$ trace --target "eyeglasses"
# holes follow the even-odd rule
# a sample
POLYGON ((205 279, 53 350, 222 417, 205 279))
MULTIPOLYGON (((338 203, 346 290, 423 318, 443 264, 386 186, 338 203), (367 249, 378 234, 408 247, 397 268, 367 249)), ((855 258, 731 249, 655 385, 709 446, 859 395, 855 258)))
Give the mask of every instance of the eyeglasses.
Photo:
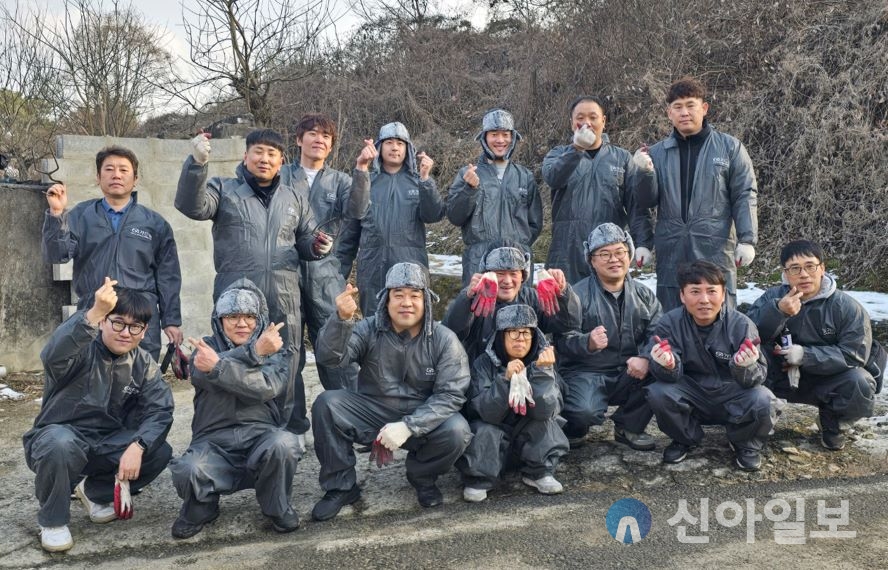
POLYGON ((804 265, 793 265, 788 267, 784 267, 784 271, 790 275, 796 276, 800 275, 803 270, 809 275, 813 275, 816 271, 823 263, 813 264, 815 263, 808 263, 804 265))
POLYGON ((604 262, 609 262, 613 259, 621 260, 628 257, 628 250, 624 250, 626 249, 613 252, 607 251, 596 254, 591 254, 592 257, 595 257, 604 262))
POLYGON ((247 325, 256 324, 257 318, 256 316, 247 314, 231 314, 222 316, 222 319, 234 324, 239 323, 242 319, 247 325))
POLYGON ((528 339, 532 338, 532 331, 528 330, 510 329, 506 331, 510 339, 515 340, 524 339, 528 339))
POLYGON ((145 329, 146 325, 142 323, 133 323, 129 324, 121 320, 115 320, 109 319, 112 330, 116 332, 122 332, 127 328, 130 335, 136 336, 142 333, 145 329))

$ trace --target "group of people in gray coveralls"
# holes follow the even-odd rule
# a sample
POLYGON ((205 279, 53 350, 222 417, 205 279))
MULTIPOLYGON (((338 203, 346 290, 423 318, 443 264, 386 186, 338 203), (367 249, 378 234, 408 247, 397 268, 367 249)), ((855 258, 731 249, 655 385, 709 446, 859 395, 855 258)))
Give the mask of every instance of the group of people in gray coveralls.
POLYGON ((284 165, 285 140, 271 129, 253 131, 234 177, 208 177, 212 141, 205 135, 195 137, 179 178, 174 207, 193 220, 212 220, 215 274, 210 335, 190 341, 194 410, 191 444, 176 458, 167 440, 174 402, 158 366, 161 327, 173 346, 183 343, 179 299, 181 278, 173 232, 160 215, 136 202, 137 158, 122 146, 103 149, 95 160, 102 197, 67 208, 67 190, 61 183, 48 188, 42 245, 48 262, 74 261, 74 287, 80 310, 57 329, 42 353, 46 376, 42 409, 23 441, 28 465, 34 472, 42 548, 62 552, 74 545, 68 525, 72 491, 97 524, 132 516, 134 496, 168 465, 183 506, 171 528, 174 538, 189 538, 218 517, 220 496, 252 487, 274 531, 293 532, 301 522, 290 498, 293 478, 311 426, 324 494, 311 511, 315 520, 328 520, 362 496, 356 477, 356 446, 380 467, 394 460, 395 450, 406 449, 406 474, 423 508, 443 504, 436 479, 455 465, 462 475, 464 500, 480 503, 513 466, 525 484, 544 494, 561 493, 556 467, 570 449, 584 444, 590 427, 602 424, 611 405, 615 440, 636 450, 653 450, 650 419, 673 441, 663 451, 663 462, 678 463, 703 439, 702 424, 723 424, 739 469, 756 470, 784 400, 818 406, 822 445, 831 451, 844 447, 843 425, 871 414, 886 355, 873 339, 867 313, 825 271, 823 250, 813 241, 793 240, 781 252, 784 285, 768 290, 745 315, 736 310, 736 268, 753 262, 757 237, 756 178, 742 143, 707 123, 708 104, 702 83, 686 77, 669 86, 665 107, 674 131, 660 143, 629 153, 607 139, 605 103, 597 97, 581 96, 569 106, 571 140, 546 154, 541 175, 552 191, 552 240, 544 269, 533 270, 531 250, 545 223, 535 175, 512 159, 521 137, 509 112, 497 108, 483 116, 478 160, 459 169, 444 199, 435 184, 432 158, 416 149, 404 124, 384 124, 376 141, 366 140, 351 176, 325 166, 337 135, 334 122, 322 114, 305 115, 296 127, 299 160, 284 165), (463 230, 463 286, 440 323, 433 320, 425 225, 445 218, 463 230), (306 331, 314 349, 323 392, 313 402, 309 424, 303 377, 306 331), (631 278, 630 267, 650 264, 656 252, 657 293, 631 278), (356 286, 347 281, 356 263, 356 286))

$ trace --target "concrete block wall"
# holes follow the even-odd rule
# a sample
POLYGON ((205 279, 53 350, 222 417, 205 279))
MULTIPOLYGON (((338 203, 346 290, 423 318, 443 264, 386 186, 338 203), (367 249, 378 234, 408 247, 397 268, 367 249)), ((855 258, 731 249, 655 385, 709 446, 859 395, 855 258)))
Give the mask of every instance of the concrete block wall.
MULTIPOLYGON (((183 280, 181 296, 182 305, 183 329, 186 336, 197 336, 209 333, 209 316, 212 310, 212 294, 214 274, 211 229, 212 221, 199 222, 188 219, 174 208, 174 199, 178 180, 183 162, 192 150, 188 140, 123 138, 64 135, 57 140, 58 171, 53 174, 54 178, 65 181, 69 194, 69 205, 85 200, 102 196, 96 181, 95 155, 103 147, 116 144, 131 149, 139 159, 139 174, 136 186, 138 202, 158 212, 171 224, 176 239, 183 280)), ((209 176, 232 176, 244 153, 245 143, 242 137, 225 139, 213 139, 209 176)), ((56 166, 50 159, 42 167, 45 172, 56 166)))

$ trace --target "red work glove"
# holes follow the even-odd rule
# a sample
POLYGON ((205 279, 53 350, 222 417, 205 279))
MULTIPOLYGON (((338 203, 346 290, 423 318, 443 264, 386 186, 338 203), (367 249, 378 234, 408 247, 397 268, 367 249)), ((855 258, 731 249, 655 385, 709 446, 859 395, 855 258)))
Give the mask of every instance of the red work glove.
POLYGON ((735 365, 742 367, 747 367, 751 366, 757 362, 759 356, 759 352, 756 345, 760 343, 760 339, 756 339, 755 341, 746 338, 738 349, 733 358, 735 365))
POLYGON ((486 317, 491 315, 495 308, 498 290, 498 284, 495 272, 487 272, 482 275, 481 279, 470 291, 474 294, 474 300, 471 306, 472 313, 477 317, 486 317))
POLYGON ((393 452, 388 449, 378 440, 374 440, 372 444, 369 459, 370 463, 376 462, 377 467, 382 467, 389 464, 393 461, 393 452))
POLYGON ((536 290, 544 312, 547 316, 551 316, 557 313, 559 309, 559 304, 557 299, 560 294, 561 289, 555 278, 545 269, 538 272, 536 276, 536 290))
POLYGON ((129 481, 116 479, 114 491, 114 509, 115 513, 119 519, 124 520, 131 519, 133 515, 133 504, 130 492, 129 481))
POLYGON ((668 339, 662 339, 658 336, 654 335, 653 339, 655 343, 651 351, 651 357, 662 367, 670 370, 675 367, 675 360, 668 339))

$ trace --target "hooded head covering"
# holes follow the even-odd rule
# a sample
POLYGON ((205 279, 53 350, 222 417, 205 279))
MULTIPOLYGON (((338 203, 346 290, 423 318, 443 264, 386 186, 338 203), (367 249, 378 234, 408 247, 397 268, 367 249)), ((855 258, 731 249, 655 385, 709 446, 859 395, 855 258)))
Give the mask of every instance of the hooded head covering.
POLYGON ((510 329, 527 328, 531 329, 532 333, 530 350, 522 360, 527 365, 536 360, 540 351, 548 345, 543 334, 538 328, 538 320, 536 312, 531 306, 524 304, 511 304, 503 307, 498 310, 495 317, 497 332, 491 340, 487 350, 491 358, 496 357, 495 362, 504 363, 510 360, 505 348, 505 339, 506 331, 510 329))
POLYGON ((415 147, 412 142, 407 128, 401 122, 393 122, 382 126, 379 131, 379 135, 375 143, 375 147, 380 154, 374 159, 373 169, 379 172, 382 168, 382 160, 381 155, 383 141, 390 139, 397 139, 406 143, 406 150, 405 163, 409 174, 418 176, 418 172, 415 147))
POLYGON ((522 273, 523 283, 528 280, 529 272, 530 254, 523 252, 519 249, 512 247, 499 247, 489 251, 481 260, 478 272, 483 273, 488 271, 507 270, 505 271, 520 270, 522 273))
POLYGON ((588 239, 583 243, 587 261, 590 255, 600 248, 609 245, 619 243, 623 243, 627 246, 630 260, 634 257, 634 243, 629 233, 613 223, 608 222, 598 226, 589 234, 588 239))
POLYGON ((426 268, 418 264, 406 262, 401 262, 392 266, 386 274, 385 288, 377 294, 378 302, 376 316, 379 328, 388 328, 392 325, 387 306, 389 298, 389 290, 399 288, 410 288, 424 291, 424 331, 431 336, 433 323, 432 302, 438 300, 438 296, 430 289, 430 278, 426 268))
POLYGON ((515 129, 513 116, 507 111, 500 108, 488 111, 484 116, 482 122, 482 130, 476 135, 475 140, 480 142, 486 157, 492 161, 496 158, 494 154, 487 144, 486 139, 486 133, 490 131, 501 130, 506 130, 512 132, 512 142, 504 157, 507 161, 510 159, 518 143, 522 137, 515 129))
POLYGON ((233 314, 242 314, 256 316, 257 320, 256 326, 248 342, 254 342, 268 326, 268 309, 264 294, 248 279, 242 278, 229 285, 219 297, 215 305, 211 320, 211 325, 219 346, 225 346, 232 350, 235 346, 225 334, 222 322, 222 317, 233 314))

